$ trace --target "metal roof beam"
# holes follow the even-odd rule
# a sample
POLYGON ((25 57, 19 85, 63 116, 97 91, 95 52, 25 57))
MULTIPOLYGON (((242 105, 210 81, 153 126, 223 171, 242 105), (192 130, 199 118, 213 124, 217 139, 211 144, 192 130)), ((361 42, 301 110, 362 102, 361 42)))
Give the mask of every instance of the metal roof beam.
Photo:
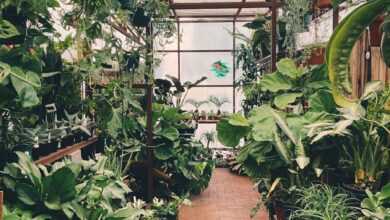
MULTIPOLYGON (((176 3, 170 4, 170 7, 175 10, 200 9, 213 9, 242 8, 270 8, 272 7, 274 3, 272 2, 205 2, 203 3, 176 3)), ((283 4, 281 2, 277 2, 275 7, 279 7, 283 4)))

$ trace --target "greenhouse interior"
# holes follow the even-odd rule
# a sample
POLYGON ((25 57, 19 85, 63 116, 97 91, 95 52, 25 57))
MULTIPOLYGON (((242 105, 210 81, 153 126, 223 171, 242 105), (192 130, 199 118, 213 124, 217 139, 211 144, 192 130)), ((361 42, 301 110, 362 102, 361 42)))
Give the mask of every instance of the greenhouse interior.
POLYGON ((390 220, 390 84, 390 0, 0 0, 0 220, 349 220, 390 220))

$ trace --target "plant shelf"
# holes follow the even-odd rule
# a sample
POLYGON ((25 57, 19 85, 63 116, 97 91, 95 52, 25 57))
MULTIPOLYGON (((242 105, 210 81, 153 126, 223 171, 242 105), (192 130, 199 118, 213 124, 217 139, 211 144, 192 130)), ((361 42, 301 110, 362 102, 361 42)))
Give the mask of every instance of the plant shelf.
POLYGON ((88 146, 98 141, 98 137, 92 137, 87 140, 64 148, 57 151, 49 155, 43 157, 35 161, 36 164, 48 165, 66 156, 70 155, 75 152, 88 146))

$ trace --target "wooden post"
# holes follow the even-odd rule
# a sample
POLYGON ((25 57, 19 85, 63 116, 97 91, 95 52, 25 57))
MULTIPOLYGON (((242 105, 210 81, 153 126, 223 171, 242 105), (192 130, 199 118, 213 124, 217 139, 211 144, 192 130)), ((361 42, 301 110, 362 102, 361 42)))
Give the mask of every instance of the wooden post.
POLYGON ((271 41, 272 47, 271 53, 272 61, 272 71, 274 71, 276 70, 277 54, 277 9, 278 11, 277 4, 277 0, 272 0, 272 43, 271 41))
POLYGON ((333 30, 336 28, 339 22, 339 8, 338 6, 334 6, 333 9, 333 30))
MULTIPOLYGON (((146 87, 147 107, 146 111, 147 143, 147 164, 148 162, 147 171, 147 202, 151 202, 154 196, 154 187, 153 164, 153 125, 152 117, 153 105, 153 85, 148 76, 147 75, 145 79, 146 83, 146 87)), ((152 34, 153 36, 152 23, 146 29, 146 34, 148 39, 147 46, 147 55, 153 52, 153 41, 152 34)), ((153 61, 148 58, 146 64, 149 73, 153 73, 153 61)))
POLYGON ((0 220, 3 220, 3 191, 0 191, 0 220))

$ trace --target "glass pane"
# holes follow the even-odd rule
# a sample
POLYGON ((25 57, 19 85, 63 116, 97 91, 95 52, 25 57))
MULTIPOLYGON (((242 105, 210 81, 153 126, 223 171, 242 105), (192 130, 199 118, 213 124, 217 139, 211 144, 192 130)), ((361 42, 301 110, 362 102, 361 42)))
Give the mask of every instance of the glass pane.
MULTIPOLYGON (((248 28, 244 27, 245 24, 249 22, 237 22, 236 25, 236 32, 237 34, 241 34, 248 38, 250 38, 252 34, 252 31, 248 28)), ((240 44, 245 43, 247 43, 242 39, 240 38, 242 37, 237 37, 236 40, 236 46, 237 48, 240 44)))
POLYGON ((155 74, 154 74, 156 78, 160 78, 165 76, 166 75, 170 75, 176 77, 178 77, 178 53, 174 52, 169 52, 171 53, 156 53, 156 58, 160 59, 160 64, 155 67, 155 74))
MULTIPOLYGON (((233 87, 195 87, 190 90, 187 96, 186 100, 192 99, 198 101, 207 101, 210 96, 212 95, 221 98, 226 98, 229 102, 222 105, 221 109, 219 109, 223 112, 227 112, 232 113, 233 111, 233 87)), ((198 109, 201 111, 205 111, 208 113, 212 111, 216 113, 218 109, 216 106, 211 103, 208 103, 203 105, 198 109)), ((183 106, 183 110, 192 111, 196 109, 191 105, 187 103, 183 106)))
POLYGON ((181 48, 183 50, 214 50, 218 49, 233 50, 233 41, 231 33, 233 28, 232 23, 228 22, 224 22, 222 23, 182 23, 181 26, 182 35, 181 48))
MULTIPOLYGON (((171 38, 166 38, 162 37, 154 39, 154 44, 155 50, 178 50, 178 36, 176 32, 171 38)), ((177 29, 177 25, 175 25, 176 27, 177 29)))
POLYGON ((236 88, 235 91, 235 98, 236 96, 235 103, 235 108, 237 109, 235 109, 237 113, 242 111, 243 110, 242 106, 242 102, 245 98, 244 94, 241 88, 236 88))
POLYGON ((181 53, 181 65, 180 63, 181 71, 180 73, 182 81, 189 81, 193 82, 199 79, 204 76, 209 78, 201 84, 204 85, 233 85, 233 57, 232 53, 227 52, 221 53, 208 52, 196 53, 189 53, 181 53), (214 75, 211 70, 213 63, 218 62, 216 61, 221 61, 227 64, 229 71, 225 77, 219 78, 214 75))
MULTIPOLYGON (((203 138, 202 140, 202 136, 205 132, 209 132, 211 131, 216 132, 216 124, 199 124, 197 131, 196 129, 195 137, 197 140, 201 140, 205 145, 206 147, 206 142, 203 138)), ((216 143, 211 143, 210 146, 210 148, 224 148, 225 146, 220 143, 216 137, 215 139, 216 143)), ((215 134, 216 136, 216 133, 215 134)))

